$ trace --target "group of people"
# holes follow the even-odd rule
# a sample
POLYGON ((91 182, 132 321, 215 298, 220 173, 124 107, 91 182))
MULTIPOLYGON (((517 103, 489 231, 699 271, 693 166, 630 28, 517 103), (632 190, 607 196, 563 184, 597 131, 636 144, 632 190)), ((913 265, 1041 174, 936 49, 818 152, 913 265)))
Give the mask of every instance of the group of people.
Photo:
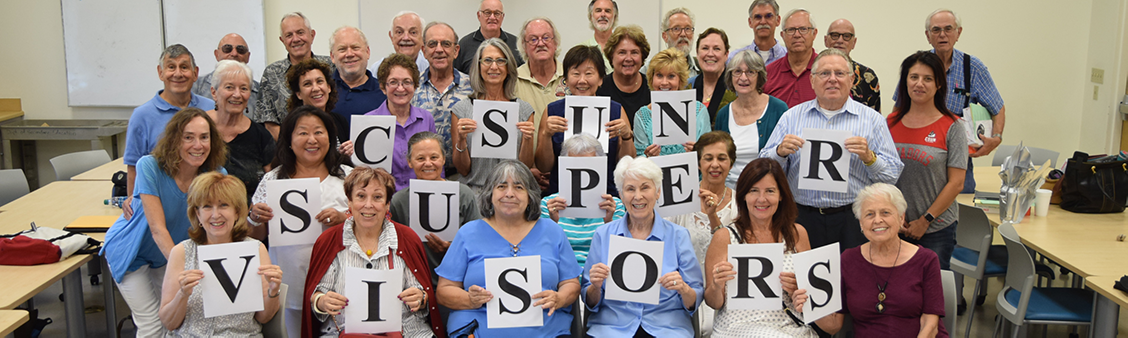
POLYGON ((349 331, 343 325, 345 267, 402 270, 402 336, 415 337, 569 336, 574 305, 582 307, 587 335, 597 337, 781 336, 807 337, 836 332, 842 325, 842 314, 827 315, 808 327, 800 318, 807 291, 798 288, 790 256, 836 242, 842 248, 843 313, 851 314, 857 335, 948 336, 938 319, 945 315, 939 271, 947 268, 955 242, 956 195, 971 186, 971 158, 988 154, 1000 143, 1006 110, 982 61, 953 48, 963 30, 956 12, 941 9, 927 15, 924 34, 935 49, 911 53, 901 65, 891 114, 882 116, 877 74, 849 57, 858 39, 850 20, 834 20, 823 37, 827 48, 818 53, 812 48, 818 32, 810 11, 797 8, 782 15, 776 0, 754 0, 747 20, 756 37, 752 44, 732 50, 725 31, 710 27, 695 36, 695 18, 688 8, 673 8, 661 20, 661 37, 670 48, 654 54, 640 26, 618 24, 619 6, 612 0, 594 0, 587 5, 593 38, 559 56, 560 32, 549 17, 527 19, 517 37, 500 29, 505 13, 500 0, 483 0, 477 13, 479 29, 460 38, 450 25, 405 11, 395 15, 388 35, 397 52, 369 65, 369 43, 359 28, 344 26, 332 32, 328 56, 315 55, 311 48, 316 33, 301 12, 283 15, 280 37, 288 56, 269 65, 258 82, 246 64, 251 51, 239 34, 224 35, 215 51, 216 69, 200 77, 192 54, 180 44, 163 51, 157 69, 165 88, 133 112, 127 132, 128 202, 107 236, 104 252, 117 286, 130 307, 139 336, 261 335, 261 324, 283 315, 291 337, 336 336, 349 331), (204 318, 196 254, 200 245, 258 240, 264 311, 204 318), (543 291, 532 296, 545 315, 543 327, 493 329, 486 324, 485 259, 518 256, 540 256, 543 291), (727 258, 729 244, 784 243, 783 304, 771 312, 727 309, 725 285, 737 275, 727 258), (663 242, 660 302, 655 305, 604 299, 604 284, 609 277, 608 246, 611 235, 663 242), (315 177, 320 183, 321 209, 313 216, 322 233, 315 244, 270 247, 266 224, 277 216, 266 201, 266 181, 315 177), (839 129, 852 134, 843 144, 850 167, 846 193, 798 189, 804 129, 839 129), (452 242, 432 234, 421 238, 410 227, 410 180, 460 181, 459 230, 452 242), (557 176, 559 157, 607 157, 606 177, 614 177, 599 205, 604 217, 573 218, 560 215, 570 205, 557 176), (475 158, 468 140, 480 126, 473 116, 475 100, 516 102, 519 135, 512 159, 475 158), (656 211, 664 174, 650 157, 696 152, 700 174, 700 211, 663 217, 656 211), (396 117, 392 171, 353 165, 349 122, 354 115, 386 115, 396 117), (653 145, 651 91, 695 90, 693 141, 677 145, 653 145), (565 96, 610 96, 607 149, 589 133, 566 137, 565 96), (970 147, 959 118, 971 102, 985 106, 994 118, 994 131, 980 137, 982 146, 970 147), (283 284, 288 285, 285 304, 278 301, 283 284))

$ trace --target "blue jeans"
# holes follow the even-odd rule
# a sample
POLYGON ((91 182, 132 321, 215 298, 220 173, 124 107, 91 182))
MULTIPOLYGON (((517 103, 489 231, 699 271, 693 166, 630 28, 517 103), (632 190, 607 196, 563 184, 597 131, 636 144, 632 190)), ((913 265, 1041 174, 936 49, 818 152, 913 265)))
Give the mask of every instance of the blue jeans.
POLYGON ((974 193, 976 185, 972 159, 969 157, 967 164, 964 185, 963 189, 960 193, 974 193))
POLYGON ((936 253, 939 259, 940 267, 943 270, 950 270, 950 261, 956 242, 955 237, 958 221, 945 228, 935 232, 923 235, 919 240, 914 240, 906 237, 902 237, 908 242, 920 245, 936 253))

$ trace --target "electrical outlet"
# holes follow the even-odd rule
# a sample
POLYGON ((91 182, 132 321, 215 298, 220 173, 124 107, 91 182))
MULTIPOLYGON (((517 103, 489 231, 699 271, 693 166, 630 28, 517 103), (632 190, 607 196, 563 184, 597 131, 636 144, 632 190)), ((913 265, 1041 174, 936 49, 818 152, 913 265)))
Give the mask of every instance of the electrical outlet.
POLYGON ((1099 90, 1099 86, 1093 86, 1093 100, 1096 101, 1098 100, 1099 90))
POLYGON ((1099 84, 1103 84, 1104 71, 1105 70, 1096 68, 1092 68, 1091 73, 1091 82, 1099 84))

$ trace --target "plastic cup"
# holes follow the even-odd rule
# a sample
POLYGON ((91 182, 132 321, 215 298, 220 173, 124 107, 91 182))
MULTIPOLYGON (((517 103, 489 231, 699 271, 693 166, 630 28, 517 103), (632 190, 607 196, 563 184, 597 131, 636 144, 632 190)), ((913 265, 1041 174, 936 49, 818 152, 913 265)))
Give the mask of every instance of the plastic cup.
POLYGON ((1047 189, 1037 189, 1035 196, 1035 216, 1046 216, 1048 212, 1050 201, 1052 195, 1052 191, 1047 189))

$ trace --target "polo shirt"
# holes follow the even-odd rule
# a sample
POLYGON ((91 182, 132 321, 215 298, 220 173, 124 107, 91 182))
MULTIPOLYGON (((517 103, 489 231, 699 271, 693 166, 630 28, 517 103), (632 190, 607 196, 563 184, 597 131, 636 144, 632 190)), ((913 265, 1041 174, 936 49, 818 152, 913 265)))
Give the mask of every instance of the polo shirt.
POLYGON ((816 58, 816 54, 812 53, 811 57, 806 69, 800 74, 796 75, 792 72, 788 58, 781 58, 765 67, 767 78, 764 87, 764 92, 772 96, 780 99, 787 103, 788 107, 793 107, 801 103, 815 99, 816 95, 811 84, 810 79, 813 64, 816 58))
POLYGON ((339 71, 334 71, 332 76, 335 84, 338 97, 332 112, 342 117, 344 130, 339 130, 337 133, 343 135, 346 140, 351 136, 350 132, 352 115, 363 115, 368 112, 372 111, 381 106, 387 99, 386 94, 380 89, 378 80, 374 77, 370 71, 366 71, 367 82, 359 86, 350 88, 340 76, 339 71))
MULTIPOLYGON (((125 165, 136 166, 137 162, 142 156, 147 155, 153 150, 162 136, 167 124, 171 119, 181 108, 175 106, 164 100, 160 95, 164 90, 160 90, 153 98, 134 109, 128 123, 124 159, 125 165)), ((192 93, 188 107, 198 108, 206 111, 215 109, 214 101, 192 93)))

